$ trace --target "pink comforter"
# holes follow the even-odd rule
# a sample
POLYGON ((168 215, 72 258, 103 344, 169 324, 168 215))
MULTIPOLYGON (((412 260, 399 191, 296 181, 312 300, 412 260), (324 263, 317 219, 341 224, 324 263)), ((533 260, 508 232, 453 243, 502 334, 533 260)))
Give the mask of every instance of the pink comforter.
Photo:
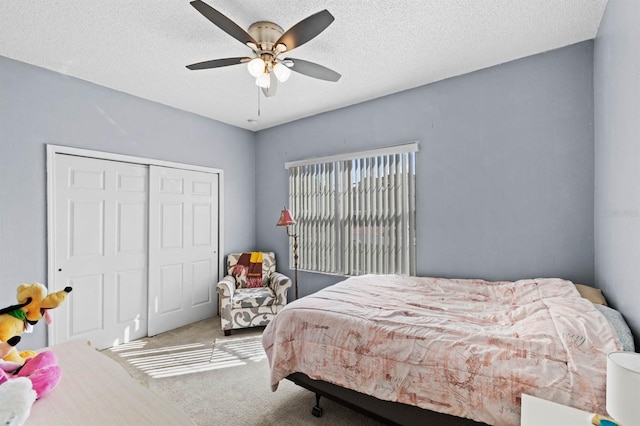
POLYGON ((623 349, 611 326, 588 300, 581 298, 571 282, 558 279, 523 280, 515 282, 488 282, 480 280, 453 280, 419 277, 369 275, 351 278, 287 305, 264 330, 263 343, 270 363, 272 390, 276 391, 279 381, 294 371, 386 400, 399 402, 496 425, 518 425, 520 420, 520 397, 524 393, 594 412, 605 413, 606 353, 623 349))

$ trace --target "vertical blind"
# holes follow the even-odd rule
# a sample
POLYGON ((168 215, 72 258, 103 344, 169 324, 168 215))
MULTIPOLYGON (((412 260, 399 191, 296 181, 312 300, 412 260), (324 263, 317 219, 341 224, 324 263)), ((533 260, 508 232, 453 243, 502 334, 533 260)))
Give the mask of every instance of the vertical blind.
POLYGON ((418 147, 416 143, 395 147, 312 160, 304 160, 285 164, 289 171, 290 209, 297 222, 296 229, 299 241, 299 268, 303 270, 347 275, 376 274, 400 274, 415 275, 416 270, 415 259, 415 158, 418 147))

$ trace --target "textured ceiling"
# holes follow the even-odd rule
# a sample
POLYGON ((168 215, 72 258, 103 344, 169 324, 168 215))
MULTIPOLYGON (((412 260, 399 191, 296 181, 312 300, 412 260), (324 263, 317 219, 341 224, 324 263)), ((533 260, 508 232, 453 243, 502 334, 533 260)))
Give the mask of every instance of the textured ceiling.
POLYGON ((291 56, 319 63, 342 74, 340 82, 332 83, 293 73, 287 82, 279 85, 276 96, 271 98, 260 97, 260 117, 258 113, 258 90, 244 65, 190 72, 185 65, 206 60, 249 55, 251 51, 207 20, 185 0, 30 0, 0 0, 0 55, 35 65, 250 130, 258 130, 534 54, 594 38, 607 0, 353 0, 300 1, 296 0, 204 0, 246 30, 254 21, 271 20, 286 30, 311 14, 327 8, 336 20, 319 36, 293 51, 291 56))

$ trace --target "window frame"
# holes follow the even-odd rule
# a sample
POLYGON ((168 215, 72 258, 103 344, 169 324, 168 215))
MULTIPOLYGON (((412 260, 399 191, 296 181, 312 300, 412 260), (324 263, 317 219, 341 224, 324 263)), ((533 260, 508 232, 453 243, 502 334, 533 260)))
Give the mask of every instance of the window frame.
MULTIPOLYGON (((299 270, 332 275, 350 276, 371 273, 392 273, 416 276, 416 157, 419 150, 417 141, 408 144, 338 155, 288 162, 284 164, 289 173, 289 207, 293 216, 298 222, 295 226, 295 232, 298 236, 299 270), (354 241, 359 244, 360 250, 354 250, 354 241)), ((289 267, 294 268, 292 251, 290 251, 289 267)))

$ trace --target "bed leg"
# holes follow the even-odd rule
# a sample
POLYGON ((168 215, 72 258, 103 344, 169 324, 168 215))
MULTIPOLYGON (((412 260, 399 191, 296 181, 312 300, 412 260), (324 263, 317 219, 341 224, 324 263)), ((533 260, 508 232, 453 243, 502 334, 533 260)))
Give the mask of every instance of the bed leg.
POLYGON ((319 406, 321 395, 317 393, 316 394, 316 404, 312 409, 312 415, 316 417, 321 417, 323 414, 323 409, 319 406))

